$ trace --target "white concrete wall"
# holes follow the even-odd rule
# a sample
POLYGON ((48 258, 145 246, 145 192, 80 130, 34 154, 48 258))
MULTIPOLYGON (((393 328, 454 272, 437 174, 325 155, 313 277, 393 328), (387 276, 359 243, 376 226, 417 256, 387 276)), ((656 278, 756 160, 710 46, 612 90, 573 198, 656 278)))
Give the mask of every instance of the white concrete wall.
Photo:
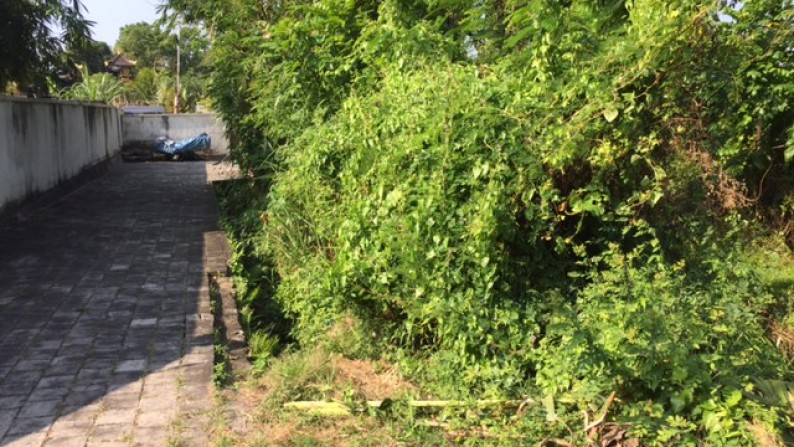
POLYGON ((123 128, 123 145, 140 143, 152 144, 160 137, 166 137, 173 140, 179 140, 194 137, 204 132, 210 136, 212 143, 212 152, 218 154, 226 154, 229 150, 229 144, 225 134, 225 127, 222 121, 213 114, 126 114, 122 116, 123 128))
POLYGON ((121 124, 118 110, 111 106, 47 100, 33 100, 24 98, 0 97, 0 212, 9 205, 19 202, 36 193, 44 192, 60 183, 73 177, 86 169, 110 158, 119 152, 121 144, 121 124))

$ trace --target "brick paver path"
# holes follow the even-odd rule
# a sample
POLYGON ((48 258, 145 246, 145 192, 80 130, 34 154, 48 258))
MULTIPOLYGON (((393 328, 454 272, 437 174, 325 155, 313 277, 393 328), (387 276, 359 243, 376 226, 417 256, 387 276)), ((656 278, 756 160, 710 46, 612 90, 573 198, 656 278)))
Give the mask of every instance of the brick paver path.
POLYGON ((209 302, 208 273, 226 269, 225 241, 217 226, 218 210, 203 162, 179 163, 123 164, 51 205, 30 211, 18 220, 0 228, 0 446, 29 446, 201 445, 207 442, 201 426, 212 403, 211 387, 213 330, 209 302))

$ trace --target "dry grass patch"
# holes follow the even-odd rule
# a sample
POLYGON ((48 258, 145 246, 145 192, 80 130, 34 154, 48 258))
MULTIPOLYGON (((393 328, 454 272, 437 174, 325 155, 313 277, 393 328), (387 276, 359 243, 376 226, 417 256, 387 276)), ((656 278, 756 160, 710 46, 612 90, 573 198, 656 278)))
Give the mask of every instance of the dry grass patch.
POLYGON ((770 335, 772 340, 781 352, 789 358, 794 360, 794 330, 787 324, 774 321, 770 324, 770 335))
POLYGON ((752 434, 756 440, 759 447, 783 447, 784 444, 780 437, 770 431, 761 424, 757 422, 747 423, 747 428, 752 434))
POLYGON ((345 418, 320 418, 282 410, 283 403, 298 400, 380 400, 418 391, 416 386, 402 378, 397 367, 384 361, 353 360, 320 347, 309 350, 285 354, 275 360, 268 371, 260 377, 251 377, 236 390, 223 391, 224 419, 216 424, 215 446, 394 446, 407 444, 398 441, 398 436, 392 426, 376 417, 369 415, 345 418))
MULTIPOLYGON (((384 361, 372 361, 348 359, 336 354, 330 361, 335 372, 335 381, 336 389, 352 389, 356 391, 356 397, 361 400, 381 400, 398 396, 411 392, 418 392, 418 388, 402 377, 397 367, 384 361)), ((339 399, 343 396, 338 395, 334 397, 339 399)))

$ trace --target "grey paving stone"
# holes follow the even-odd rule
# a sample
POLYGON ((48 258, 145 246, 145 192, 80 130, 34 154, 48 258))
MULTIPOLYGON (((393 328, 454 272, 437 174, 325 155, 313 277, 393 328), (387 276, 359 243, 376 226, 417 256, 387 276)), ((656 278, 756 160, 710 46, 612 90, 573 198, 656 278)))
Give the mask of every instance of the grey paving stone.
POLYGON ((31 359, 27 358, 29 359, 22 360, 16 364, 10 374, 19 373, 24 373, 32 371, 42 371, 47 368, 50 364, 50 359, 31 359))
POLYGON ((26 372, 13 373, 9 374, 4 380, 2 384, 5 387, 17 387, 24 388, 31 385, 35 386, 42 376, 42 372, 32 371, 24 371, 26 372))
POLYGON ((9 383, 6 379, 0 386, 0 398, 15 396, 27 396, 35 388, 36 384, 35 382, 25 383, 19 384, 9 383))
POLYGON ((180 380, 179 374, 177 370, 172 369, 170 370, 163 370, 154 372, 149 374, 145 379, 145 385, 163 385, 172 386, 176 387, 177 384, 180 380))
POLYGON ((126 373, 122 372, 116 372, 109 378, 108 383, 109 386, 114 389, 127 384, 134 382, 143 376, 143 371, 137 371, 133 372, 126 373))
POLYGON ((97 423, 89 437, 89 443, 100 443, 123 442, 127 443, 130 441, 133 430, 132 422, 125 425, 123 424, 103 424, 97 423))
POLYGON ((68 385, 63 387, 55 388, 48 388, 40 389, 38 386, 29 396, 27 401, 31 402, 52 401, 53 400, 61 401, 69 392, 68 385))
MULTIPOLYGON (((63 322, 67 322, 71 323, 75 321, 80 316, 79 312, 61 310, 55 313, 52 317, 53 321, 63 322)), ((56 295, 65 295, 69 293, 70 289, 68 290, 61 288, 54 288, 50 290, 52 290, 59 293, 56 295)))
POLYGON ((106 410, 116 410, 135 409, 138 405, 139 395, 135 394, 123 394, 119 395, 109 396, 103 399, 103 408, 106 410))
MULTIPOLYGON (((104 383, 112 373, 112 367, 113 361, 108 359, 107 361, 108 365, 106 367, 95 369, 83 367, 72 380, 75 380, 75 384, 84 385, 89 385, 95 383, 104 383)), ((100 359, 94 359, 95 361, 100 359)))
POLYGON ((135 421, 135 427, 145 427, 149 428, 156 427, 167 427, 174 419, 177 414, 172 408, 168 410, 140 412, 135 421))
POLYGON ((25 401, 27 396, 23 395, 18 396, 0 397, 0 412, 8 412, 19 408, 23 405, 25 401))
POLYGON ((86 346, 91 345, 94 341, 94 337, 84 336, 77 334, 74 335, 71 335, 64 341, 63 346, 86 346))
POLYGON ((88 436, 92 430, 93 426, 93 419, 89 420, 83 421, 64 421, 58 420, 53 423, 50 430, 50 433, 58 437, 75 437, 88 436))
POLYGON ((118 344, 120 345, 116 347, 110 346, 98 347, 94 347, 91 351, 91 359, 96 360, 105 360, 110 361, 112 365, 117 361, 122 352, 121 343, 118 344))
POLYGON ((67 407, 62 410, 61 414, 53 424, 53 430, 57 427, 70 427, 74 426, 87 427, 92 427, 96 418, 101 411, 101 403, 94 403, 83 406, 77 406, 67 407))
POLYGON ((0 439, 7 432, 11 425, 18 411, 13 411, 5 409, 1 409, 0 412, 0 439))
POLYGON ((70 375, 48 375, 41 378, 37 385, 37 389, 61 388, 70 386, 74 380, 74 376, 70 375))
POLYGON ((81 368, 81 363, 75 359, 68 362, 51 363, 50 367, 46 370, 48 375, 72 375, 77 373, 81 368))
POLYGON ((143 380, 140 376, 134 380, 130 380, 130 381, 120 386, 113 387, 106 397, 111 397, 115 396, 128 395, 140 396, 143 385, 143 380))
POLYGON ((160 371, 175 371, 179 370, 180 366, 180 361, 177 356, 176 360, 172 360, 167 358, 157 359, 153 359, 149 361, 149 365, 148 369, 155 372, 160 371))
POLYGON ((64 398, 64 405, 69 406, 75 406, 92 404, 97 402, 101 396, 101 394, 97 395, 93 395, 84 393, 76 393, 72 392, 64 398))
POLYGON ((54 419, 54 416, 49 416, 45 417, 34 417, 26 418, 18 417, 13 421, 11 426, 5 436, 14 435, 24 435, 40 433, 46 433, 54 419))
POLYGON ((171 410, 176 409, 178 398, 176 391, 175 391, 169 395, 165 395, 161 397, 149 397, 141 398, 138 403, 141 413, 146 412, 166 413, 171 410))
POLYGON ((89 345, 78 345, 72 344, 74 345, 65 345, 58 351, 58 355, 79 355, 85 353, 89 349, 89 345))
MULTIPOLYGON (((132 328, 141 328, 152 327, 157 324, 157 318, 136 318, 131 321, 130 326, 132 328)), ((147 312, 150 316, 153 312, 147 312)))
POLYGON ((117 424, 127 426, 131 426, 135 420, 136 414, 136 410, 133 405, 132 409, 111 409, 101 412, 96 419, 96 425, 115 425, 117 424))
MULTIPOLYGON (((16 354, 4 353, 0 348, 0 367, 3 367, 6 371, 10 371, 13 367, 20 359, 20 355, 16 354)), ((0 324, 3 324, 1 320, 0 324)))
POLYGON ((116 372, 129 372, 144 371, 146 367, 146 359, 135 359, 133 360, 126 360, 119 362, 116 368, 116 372))
POLYGON ((141 367, 129 366, 134 369, 126 371, 118 371, 120 372, 141 371, 145 370, 146 364, 146 358, 148 358, 150 353, 149 340, 132 340, 125 343, 122 348, 123 350, 119 357, 119 365, 128 361, 143 361, 142 365, 141 367))
POLYGON ((89 404, 101 398, 105 393, 107 389, 107 386, 103 384, 96 384, 98 385, 82 386, 74 386, 64 399, 64 403, 68 406, 80 406, 89 404))
POLYGON ((144 383, 141 399, 149 398, 156 398, 160 397, 164 398, 168 398, 172 395, 177 393, 177 388, 169 384, 160 383, 156 384, 144 383))
POLYGON ((168 445, 168 441, 171 435, 171 433, 169 429, 162 427, 136 427, 133 434, 132 446, 137 447, 143 447, 164 446, 168 445))
POLYGON ((58 349, 52 349, 46 348, 48 349, 34 349, 27 353, 25 360, 45 360, 50 361, 57 355, 58 349))
POLYGON ((0 444, 4 447, 40 447, 46 439, 46 433, 36 433, 23 436, 9 435, 0 440, 0 444))
POLYGON ((57 414, 59 405, 63 402, 60 400, 50 400, 48 401, 35 401, 26 403, 21 409, 18 418, 49 417, 53 417, 57 414))
POLYGON ((88 441, 88 436, 72 436, 68 437, 57 435, 46 440, 43 447, 84 447, 88 441))

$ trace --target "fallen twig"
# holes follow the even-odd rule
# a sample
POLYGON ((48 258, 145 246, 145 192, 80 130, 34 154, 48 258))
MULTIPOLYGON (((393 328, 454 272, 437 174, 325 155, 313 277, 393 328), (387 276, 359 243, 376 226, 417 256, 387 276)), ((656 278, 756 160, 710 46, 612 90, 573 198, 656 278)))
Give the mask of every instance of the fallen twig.
POLYGON ((585 432, 588 433, 588 438, 591 438, 590 431, 602 424, 605 420, 610 409, 616 397, 616 393, 613 391, 608 398, 606 402, 603 410, 600 417, 596 420, 589 424, 587 424, 587 418, 585 421, 586 424, 584 428, 585 432))

